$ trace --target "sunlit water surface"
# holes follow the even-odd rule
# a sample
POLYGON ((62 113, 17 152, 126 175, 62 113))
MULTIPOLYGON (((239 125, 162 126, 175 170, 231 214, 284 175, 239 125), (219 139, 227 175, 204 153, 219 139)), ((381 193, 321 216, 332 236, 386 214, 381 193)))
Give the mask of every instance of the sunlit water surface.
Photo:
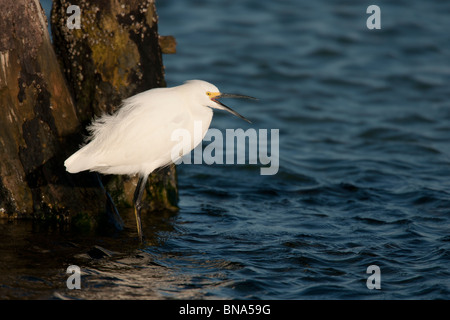
POLYGON ((448 299, 450 295, 450 109, 449 104, 450 62, 450 3, 443 1, 378 1, 382 11, 382 30, 368 30, 366 8, 358 1, 197 1, 157 1, 160 34, 176 36, 178 54, 164 56, 168 86, 177 85, 188 79, 204 79, 217 85, 223 91, 258 96, 259 102, 230 100, 228 104, 253 121, 251 125, 227 113, 217 111, 211 127, 219 129, 279 129, 279 169, 276 175, 260 176, 260 164, 230 165, 178 165, 180 208, 178 213, 155 213, 143 219, 148 244, 142 248, 137 245, 132 212, 121 212, 128 220, 128 231, 114 236, 85 235, 38 226, 30 222, 1 223, 0 298, 163 299, 448 299), (68 290, 66 268, 74 264, 82 269, 82 290, 68 290), (370 264, 379 266, 381 273, 381 290, 369 290, 366 284, 370 264), (111 251, 107 254, 94 251, 96 245, 111 251))

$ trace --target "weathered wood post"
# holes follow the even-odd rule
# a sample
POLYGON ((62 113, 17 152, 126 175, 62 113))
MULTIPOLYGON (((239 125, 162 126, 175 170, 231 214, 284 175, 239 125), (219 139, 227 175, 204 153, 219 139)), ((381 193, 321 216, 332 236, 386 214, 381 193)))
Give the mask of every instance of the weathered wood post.
POLYGON ((90 176, 78 177, 70 177, 65 171, 63 161, 68 154, 67 150, 76 146, 80 141, 77 137, 80 130, 80 125, 72 99, 64 77, 55 56, 47 29, 46 19, 38 0, 0 0, 1 17, 0 22, 0 153, 0 217, 38 217, 47 219, 54 218, 61 220, 78 217, 81 222, 86 216, 95 217, 100 212, 105 210, 105 203, 100 190, 90 176))
MULTIPOLYGON (((69 0, 54 0, 51 17, 54 46, 73 94, 79 120, 85 125, 89 123, 93 116, 106 112, 113 112, 119 107, 122 100, 136 93, 156 87, 165 86, 164 70, 157 26, 157 16, 154 0, 139 1, 119 0, 69 0), (66 22, 73 12, 67 11, 70 5, 78 7, 80 11, 79 28, 69 29, 66 22)), ((144 199, 144 203, 149 205, 151 209, 176 209, 177 191, 175 165, 151 175, 147 188, 147 195, 144 199)), ((116 204, 131 206, 133 193, 137 182, 137 178, 110 176, 106 185, 116 204)))
MULTIPOLYGON (((112 112, 119 106, 122 99, 141 91, 165 85, 154 1, 99 0, 95 1, 73 0, 69 4, 78 5, 81 10, 81 29, 68 29, 67 21, 71 14, 67 12, 69 3, 63 0, 55 0, 52 11, 53 47, 47 30, 46 19, 38 0, 0 0, 0 86, 0 195, 0 217, 55 217, 63 220, 82 221, 91 224, 106 208, 104 195, 92 174, 69 175, 63 165, 65 159, 77 149, 83 138, 83 127, 88 124, 93 116, 105 112, 112 112)), ((177 198, 176 174, 173 166, 153 175, 149 180, 146 201, 152 209, 175 209, 177 198)), ((118 205, 130 205, 137 178, 114 177, 110 179, 107 187, 118 205)))

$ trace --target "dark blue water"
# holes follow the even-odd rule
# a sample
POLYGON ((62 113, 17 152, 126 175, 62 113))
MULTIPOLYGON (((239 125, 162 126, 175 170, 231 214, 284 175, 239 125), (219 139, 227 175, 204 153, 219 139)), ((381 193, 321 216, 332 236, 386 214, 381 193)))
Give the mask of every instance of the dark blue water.
MULTIPOLYGON (((206 294, 229 298, 295 299, 308 298, 349 298, 402 299, 409 298, 450 298, 450 106, 448 102, 450 77, 450 3, 439 1, 378 1, 381 12, 381 30, 369 30, 366 26, 366 5, 358 1, 247 1, 195 1, 193 6, 173 1, 158 2, 160 34, 172 34, 178 39, 178 54, 164 57, 167 81, 172 85, 190 78, 205 79, 218 85, 224 91, 239 92, 260 97, 258 104, 235 101, 234 106, 255 123, 249 127, 280 129, 280 169, 276 176, 260 176, 253 166, 179 166, 180 193, 179 233, 157 250, 166 253, 177 251, 181 256, 171 264, 183 273, 188 270, 204 280, 220 272, 227 284, 218 288, 204 290, 206 294), (370 291, 366 286, 366 268, 372 264, 379 265, 381 272, 381 290, 370 291), (211 261, 226 261, 235 267, 195 267, 211 261)), ((217 114, 212 126, 216 128, 247 127, 227 114, 217 114)))
MULTIPOLYGON (((180 210, 177 214, 147 218, 146 228, 151 240, 146 248, 134 249, 129 242, 119 256, 94 260, 82 255, 59 257, 52 269, 30 279, 37 285, 44 282, 48 289, 29 289, 33 297, 72 297, 88 299, 114 298, 265 299, 449 299, 450 295, 450 109, 448 101, 450 94, 450 3, 443 1, 377 1, 381 11, 381 30, 368 30, 366 24, 368 3, 357 1, 258 1, 254 0, 176 1, 157 1, 160 34, 176 36, 177 54, 164 56, 168 86, 177 85, 189 79, 202 79, 215 83, 223 92, 235 92, 259 97, 259 102, 230 101, 229 105, 253 121, 251 125, 226 113, 216 113, 211 127, 224 130, 228 128, 280 129, 279 172, 274 176, 261 176, 258 165, 178 165, 180 210), (83 271, 83 289, 75 291, 65 290, 65 268, 70 264, 79 264, 83 271), (380 266, 381 289, 368 290, 366 268, 371 265, 380 266)), ((98 244, 114 251, 121 251, 120 244, 102 238, 98 244)), ((26 267, 20 276, 31 273, 26 267)), ((30 230, 30 238, 40 234, 30 230)), ((12 292, 24 295, 17 287, 12 292)))

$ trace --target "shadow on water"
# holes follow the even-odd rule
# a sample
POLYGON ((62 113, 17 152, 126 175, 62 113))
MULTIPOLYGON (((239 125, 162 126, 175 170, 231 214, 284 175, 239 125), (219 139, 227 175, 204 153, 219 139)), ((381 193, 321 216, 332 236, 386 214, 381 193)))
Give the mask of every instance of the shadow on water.
MULTIPOLYGON (((0 299, 154 299, 177 298, 195 298, 202 295, 199 288, 207 288, 209 284, 192 278, 187 274, 179 275, 164 263, 167 254, 158 252, 158 247, 173 233, 177 232, 174 224, 177 214, 172 212, 158 212, 143 214, 143 228, 146 241, 144 245, 138 242, 133 209, 121 209, 120 211, 125 223, 125 231, 105 234, 75 230, 64 226, 31 221, 15 221, 0 220, 0 299), (81 290, 71 290, 67 288, 67 280, 73 273, 67 273, 67 268, 72 265, 78 266, 81 271, 81 290)), ((218 285, 217 280, 211 279, 211 285, 218 285)))

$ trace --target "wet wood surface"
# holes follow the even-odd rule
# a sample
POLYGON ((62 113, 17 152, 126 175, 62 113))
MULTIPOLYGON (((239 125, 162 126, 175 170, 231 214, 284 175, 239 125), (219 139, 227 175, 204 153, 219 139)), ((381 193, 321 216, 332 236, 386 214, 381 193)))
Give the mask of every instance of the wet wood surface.
MULTIPOLYGON (((51 16, 53 44, 47 28, 47 19, 38 1, 20 0, 1 0, 0 39, 0 98, 2 111, 0 117, 0 217, 29 217, 70 221, 98 221, 98 215, 106 210, 105 197, 92 173, 84 173, 72 175, 66 172, 62 162, 83 143, 85 126, 89 124, 93 117, 104 112, 114 112, 120 105, 121 100, 138 92, 165 85, 155 6, 153 1, 71 1, 55 0, 51 16), (81 10, 80 29, 71 29, 67 27, 68 5, 78 5, 81 10)), ((175 166, 153 174, 148 184, 146 200, 149 209, 176 209, 177 193, 175 166)), ((137 178, 107 176, 102 179, 118 206, 130 206, 137 178)))

